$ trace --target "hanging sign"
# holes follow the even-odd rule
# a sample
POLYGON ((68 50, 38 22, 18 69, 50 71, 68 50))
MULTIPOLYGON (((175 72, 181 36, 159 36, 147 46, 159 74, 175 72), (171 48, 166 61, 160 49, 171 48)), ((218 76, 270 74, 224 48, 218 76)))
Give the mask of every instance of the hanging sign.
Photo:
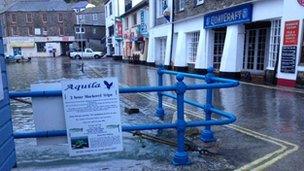
POLYGON ((299 20, 294 20, 296 21, 287 21, 285 22, 284 35, 284 40, 283 45, 296 45, 296 47, 298 43, 299 27, 299 20))
POLYGON ((117 78, 106 78, 104 79, 69 80, 62 82, 62 92, 67 134, 69 146, 69 154, 72 156, 110 152, 123 151, 122 140, 121 115, 120 112, 119 96, 118 83, 117 78))
POLYGON ((281 67, 281 72, 284 73, 295 73, 296 59, 297 46, 283 46, 282 49, 281 67))
POLYGON ((115 25, 116 29, 115 27, 116 36, 118 37, 122 37, 123 36, 122 21, 120 18, 116 18, 115 21, 115 25))
POLYGON ((0 64, 0 100, 1 102, 4 98, 4 94, 3 85, 2 75, 1 70, 2 72, 1 67, 1 61, 0 64))
POLYGON ((244 23, 251 22, 252 18, 252 4, 244 4, 246 5, 242 5, 234 7, 233 7, 218 11, 207 14, 204 17, 204 27, 205 29, 212 28, 222 27, 230 25, 240 24, 244 23))

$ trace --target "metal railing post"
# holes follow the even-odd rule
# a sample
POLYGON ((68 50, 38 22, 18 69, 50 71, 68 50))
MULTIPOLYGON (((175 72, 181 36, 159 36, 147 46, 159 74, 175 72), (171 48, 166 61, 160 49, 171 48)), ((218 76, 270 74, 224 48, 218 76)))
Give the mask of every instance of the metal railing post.
MULTIPOLYGON (((212 116, 211 108, 213 107, 212 103, 213 91, 212 87, 207 89, 206 98, 205 113, 205 120, 207 121, 211 120, 211 114, 212 116)), ((209 124, 208 126, 204 126, 206 127, 201 131, 201 140, 204 142, 212 142, 216 140, 209 124)), ((210 78, 214 77, 213 71, 213 67, 211 67, 207 69, 208 73, 207 72, 205 80, 207 84, 213 83, 212 79, 210 78)))
MULTIPOLYGON (((162 92, 159 91, 157 94, 158 96, 158 106, 156 112, 156 116, 160 118, 162 120, 164 119, 164 115, 163 102, 163 97, 162 92)), ((164 69, 162 65, 160 65, 157 72, 158 76, 158 86, 163 86, 163 69, 164 69)))
POLYGON ((189 160, 187 152, 185 150, 185 139, 186 123, 184 119, 184 94, 186 90, 186 86, 183 81, 184 77, 182 74, 178 74, 176 77, 176 78, 178 82, 176 83, 177 87, 176 91, 177 97, 177 119, 176 123, 177 127, 176 126, 177 132, 177 150, 174 156, 173 160, 173 164, 176 165, 185 165, 190 164, 190 160, 189 160))

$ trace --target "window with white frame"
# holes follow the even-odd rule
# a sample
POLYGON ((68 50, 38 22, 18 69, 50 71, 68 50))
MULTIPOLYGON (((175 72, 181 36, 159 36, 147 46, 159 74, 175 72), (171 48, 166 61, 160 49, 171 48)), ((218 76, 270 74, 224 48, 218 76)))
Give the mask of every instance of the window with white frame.
POLYGON ((179 11, 183 11, 185 7, 185 0, 179 0, 178 3, 178 9, 179 11))
POLYGON ((271 21, 270 41, 269 51, 269 55, 268 68, 270 69, 274 69, 276 64, 276 62, 279 56, 280 43, 281 31, 281 20, 275 20, 271 21))
POLYGON ((157 0, 156 2, 156 6, 157 18, 159 18, 163 17, 163 13, 167 7, 168 2, 167 1, 169 0, 157 0))
POLYGON ((93 14, 93 20, 96 21, 98 17, 97 14, 93 14))
POLYGON ((110 2, 109 5, 109 15, 112 15, 112 2, 110 2))
POLYGON ((220 65, 223 52, 225 42, 226 30, 215 30, 214 32, 214 36, 213 53, 213 65, 214 69, 218 71, 220 69, 220 65))
POLYGON ((76 34, 85 33, 85 31, 84 27, 75 27, 75 30, 76 34))
POLYGON ((156 63, 159 64, 164 64, 166 53, 166 45, 167 37, 159 37, 161 38, 156 38, 156 41, 158 46, 157 50, 158 48, 158 52, 156 58, 156 63))
POLYGON ((187 46, 187 51, 188 63, 195 63, 197 55, 198 42, 199 42, 200 33, 198 30, 197 32, 187 33, 186 37, 187 39, 187 43, 186 48, 187 46))
POLYGON ((107 5, 105 5, 105 17, 108 17, 108 12, 107 5))
POLYGON ((196 4, 199 5, 203 4, 204 2, 204 0, 196 0, 196 4))

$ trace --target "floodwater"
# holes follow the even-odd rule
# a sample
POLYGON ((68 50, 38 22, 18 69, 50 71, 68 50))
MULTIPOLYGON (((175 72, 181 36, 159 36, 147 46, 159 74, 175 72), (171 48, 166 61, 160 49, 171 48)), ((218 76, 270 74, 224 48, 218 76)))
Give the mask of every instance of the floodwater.
MULTIPOLYGON (((268 163, 267 170, 301 170, 304 159, 304 152, 302 148, 304 144, 304 90, 287 89, 258 86, 242 83, 239 87, 219 90, 214 90, 214 105, 221 109, 235 113, 237 117, 236 125, 240 128, 222 126, 213 128, 215 135, 218 139, 216 154, 206 154, 202 155, 197 152, 189 152, 189 156, 192 162, 190 166, 178 167, 172 166, 171 161, 175 151, 175 147, 140 139, 130 133, 124 133, 124 152, 95 155, 89 155, 77 157, 69 157, 66 144, 43 146, 36 145, 36 139, 16 139, 17 165, 16 170, 136 170, 234 170, 257 160, 281 148, 280 143, 287 146, 286 150, 271 157, 255 167, 268 163), (278 158, 277 162, 269 163, 274 157, 278 158)), ((35 58, 29 63, 7 64, 10 91, 23 90, 29 90, 31 84, 59 82, 64 79, 76 79, 106 77, 113 76, 118 77, 121 86, 157 85, 156 68, 113 61, 108 59, 78 61, 65 58, 35 58), (81 71, 81 62, 84 62, 84 72, 81 71)), ((143 94, 125 94, 121 96, 121 111, 124 125, 133 125, 143 123, 162 123, 154 115, 156 107, 155 93, 145 93, 143 94), (139 114, 128 115, 124 113, 124 107, 135 106, 141 110, 139 114)), ((33 112, 30 105, 11 100, 14 132, 34 130, 33 112)), ((205 103, 205 90, 187 92, 186 97, 205 103)), ((175 138, 175 130, 168 130, 160 134, 156 131, 144 131, 147 133, 159 136, 163 138, 175 138)), ((186 105, 190 119, 197 119, 196 115, 203 115, 203 111, 186 105)), ((164 122, 170 122, 175 109, 167 105, 165 109, 167 115, 164 122)), ((164 80, 166 85, 174 84, 177 80, 172 76, 166 76, 164 80)), ((203 81, 191 79, 185 79, 186 84, 200 83, 203 81)), ((166 103, 175 104, 174 100, 166 99, 166 103)))

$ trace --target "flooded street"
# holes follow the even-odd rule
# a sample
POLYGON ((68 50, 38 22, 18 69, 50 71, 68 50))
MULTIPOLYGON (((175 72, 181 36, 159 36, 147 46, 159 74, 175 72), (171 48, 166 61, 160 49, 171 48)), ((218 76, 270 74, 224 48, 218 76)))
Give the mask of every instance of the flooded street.
MULTIPOLYGON (((232 125, 213 128, 219 147, 217 154, 208 154, 202 155, 197 152, 188 152, 193 165, 182 167, 176 167, 170 164, 176 148, 146 140, 141 140, 130 133, 123 133, 124 152, 76 157, 69 157, 67 145, 37 146, 35 139, 21 139, 15 140, 17 157, 17 170, 122 170, 232 170, 240 168, 247 169, 260 167, 269 170, 302 170, 304 158, 304 108, 304 90, 294 90, 253 85, 242 82, 239 87, 219 90, 214 90, 214 106, 237 115, 237 121, 232 125)), ((34 58, 28 63, 16 63, 7 65, 10 91, 29 90, 31 84, 59 82, 64 79, 75 79, 117 76, 122 86, 157 85, 156 68, 113 61, 109 59, 89 60, 84 60, 84 72, 81 71, 81 61, 64 58, 34 58)), ((124 125, 133 125, 143 123, 162 123, 154 115, 157 104, 155 93, 140 93, 136 94, 121 94, 121 110, 124 125), (140 114, 127 115, 124 111, 124 107, 135 106, 140 109, 140 114)), ((11 100, 14 132, 35 130, 31 105, 11 100)), ((166 122, 171 122, 172 115, 175 111, 174 106, 176 102, 170 99, 165 99, 166 122)), ((191 91, 185 95, 200 102, 205 103, 205 91, 191 91)), ((186 114, 193 119, 203 116, 203 111, 186 105, 186 114)), ((174 130, 168 130, 158 136, 166 138, 174 138, 174 130)), ((177 80, 172 76, 165 76, 164 82, 168 85, 174 84, 177 80)), ((199 83, 202 81, 191 79, 185 79, 186 83, 199 83)), ((157 131, 143 131, 150 134, 158 135, 157 131)))

